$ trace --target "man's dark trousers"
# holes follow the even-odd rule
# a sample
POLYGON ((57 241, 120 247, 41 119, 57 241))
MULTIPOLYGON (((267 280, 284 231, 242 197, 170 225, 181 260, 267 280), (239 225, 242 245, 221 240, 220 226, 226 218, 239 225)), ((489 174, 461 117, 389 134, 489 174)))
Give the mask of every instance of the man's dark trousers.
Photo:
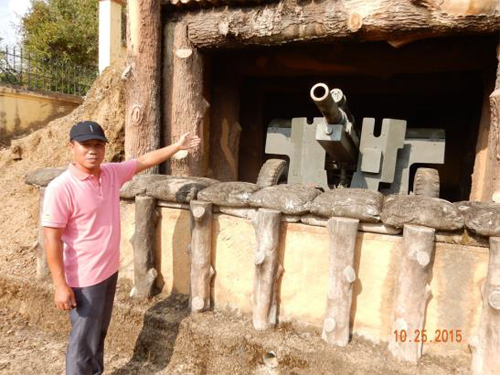
POLYGON ((66 358, 66 375, 93 375, 102 374, 104 369, 103 362, 103 355, 104 343, 111 317, 113 304, 116 288, 118 272, 102 282, 93 286, 78 288, 72 288, 74 293, 77 306, 70 313, 70 318, 72 326, 66 358))

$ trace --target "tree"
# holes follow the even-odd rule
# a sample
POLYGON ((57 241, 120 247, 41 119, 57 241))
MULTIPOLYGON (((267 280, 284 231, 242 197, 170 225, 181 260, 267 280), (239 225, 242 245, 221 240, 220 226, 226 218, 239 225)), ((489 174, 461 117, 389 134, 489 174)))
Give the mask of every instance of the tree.
POLYGON ((20 30, 23 46, 25 50, 43 58, 51 59, 56 58, 63 62, 86 66, 97 66, 98 50, 98 16, 99 0, 31 0, 31 5, 25 16, 21 18, 20 30))

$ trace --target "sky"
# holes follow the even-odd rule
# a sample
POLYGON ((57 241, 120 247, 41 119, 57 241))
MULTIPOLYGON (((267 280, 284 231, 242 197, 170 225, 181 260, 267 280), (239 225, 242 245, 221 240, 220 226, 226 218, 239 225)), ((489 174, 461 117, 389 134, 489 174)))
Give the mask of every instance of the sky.
POLYGON ((17 25, 19 25, 20 17, 25 14, 30 4, 30 0, 0 0, 0 37, 3 38, 1 44, 4 45, 14 46, 19 42, 19 38, 17 34, 17 25))

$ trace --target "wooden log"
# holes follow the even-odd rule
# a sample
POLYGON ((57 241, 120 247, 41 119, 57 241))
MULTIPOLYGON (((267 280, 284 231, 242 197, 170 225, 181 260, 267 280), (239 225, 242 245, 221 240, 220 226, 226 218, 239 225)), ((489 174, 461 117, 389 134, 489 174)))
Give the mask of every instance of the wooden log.
POLYGON ((135 201, 135 232, 131 240, 133 248, 134 264, 134 286, 129 296, 139 298, 146 298, 152 295, 154 283, 158 275, 155 265, 154 256, 154 251, 156 240, 156 226, 158 218, 158 214, 156 210, 156 199, 148 196, 136 196, 135 201))
POLYGON ((179 209, 188 210, 190 210, 190 205, 186 203, 169 202, 169 201, 158 200, 157 205, 157 206, 162 207, 179 209))
POLYGON ((474 164, 474 169, 472 177, 472 185, 469 200, 474 201, 489 201, 494 200, 495 191, 500 191, 500 43, 497 48, 497 58, 498 62, 496 76, 496 80, 494 85, 489 81, 485 81, 484 85, 485 95, 483 103, 476 145, 476 156, 474 164))
POLYGON ((486 187, 486 193, 483 200, 490 201, 498 198, 495 197, 495 193, 500 190, 500 41, 497 50, 497 68, 495 86, 495 90, 490 96, 490 106, 491 116, 490 127, 488 135, 487 156, 487 161, 486 174, 487 178, 483 185, 486 187))
POLYGON ((171 20, 164 27, 164 39, 163 104, 165 111, 163 118, 164 144, 170 144, 178 140, 182 134, 189 132, 193 135, 198 135, 202 140, 202 148, 193 152, 179 152, 165 164, 165 173, 177 176, 198 176, 205 175, 208 167, 208 160, 201 149, 208 149, 208 137, 204 134, 208 132, 209 118, 208 114, 209 104, 205 98, 204 85, 204 62, 202 54, 193 46, 187 38, 187 27, 186 22, 171 20))
POLYGON ((33 247, 36 251, 37 266, 36 267, 36 274, 38 279, 44 279, 49 276, 50 272, 48 266, 44 244, 44 236, 42 222, 43 210, 44 198, 46 187, 39 187, 39 229, 38 238, 33 247))
POLYGON ((215 272, 211 264, 212 234, 212 204, 208 202, 196 201, 190 201, 191 213, 191 236, 190 255, 191 259, 190 280, 190 304, 192 312, 200 312, 210 307, 210 284, 215 272))
POLYGON ((478 133, 476 141, 474 166, 471 178, 471 190, 469 198, 469 201, 487 201, 488 190, 491 188, 489 181, 491 174, 487 169, 491 169, 491 163, 488 162, 488 141, 491 125, 490 95, 494 89, 494 82, 485 78, 484 81, 483 94, 480 119, 478 125, 478 133))
POLYGON ((472 358, 471 373, 475 375, 489 375, 498 374, 500 370, 500 237, 490 237, 490 251, 488 271, 487 277, 482 287, 483 306, 479 325, 478 334, 469 342, 472 350, 472 358))
POLYGON ((473 16, 451 15, 441 10, 419 6, 407 0, 369 0, 317 1, 286 0, 251 9, 245 8, 223 8, 198 12, 188 16, 189 39, 197 48, 210 48, 233 47, 244 45, 274 45, 295 42, 314 41, 329 42, 343 38, 375 41, 386 40, 392 42, 404 40, 415 40, 428 37, 445 36, 453 34, 490 34, 498 31, 500 27, 500 17, 495 12, 489 15, 473 16))
POLYGON ((498 79, 500 76, 500 64, 497 71, 497 82, 495 91, 490 96, 490 105, 491 117, 488 137, 487 152, 486 171, 485 175, 486 179, 483 183, 484 189, 483 200, 487 201, 491 201, 496 190, 500 190, 500 82, 498 79))
POLYGON ((354 267, 354 254, 357 231, 358 231, 359 220, 339 217, 333 217, 328 220, 327 225, 330 241, 328 296, 327 297, 327 305, 322 335, 323 339, 330 344, 341 346, 345 346, 349 343, 350 327, 349 321, 352 302, 352 286, 356 278, 354 267))
POLYGON ((238 89, 239 85, 235 76, 229 76, 225 71, 226 75, 218 77, 214 82, 212 108, 210 142, 210 164, 214 178, 223 181, 238 181, 238 165, 240 134, 242 129, 239 122, 240 96, 238 89))
POLYGON ((283 268, 278 260, 281 214, 279 211, 268 209, 259 209, 256 219, 255 228, 257 239, 257 245, 255 255, 255 271, 253 301, 253 325, 256 330, 265 330, 274 327, 277 321, 278 305, 278 290, 279 280, 283 272, 283 268))
POLYGON ((233 216, 251 220, 253 221, 257 215, 258 209, 254 208, 244 208, 230 207, 221 206, 219 209, 221 213, 233 216))
MULTIPOLYGON (((125 84, 126 100, 125 133, 125 159, 135 158, 149 151, 159 148, 160 144, 160 69, 161 25, 161 9, 160 0, 144 0, 142 1, 130 1, 128 5, 128 32, 127 55, 128 74, 122 77, 127 80, 125 84)), ((146 173, 158 173, 158 166, 147 169, 146 173)))
POLYGON ((418 341, 401 340, 401 332, 408 337, 414 337, 416 331, 421 333, 424 328, 424 323, 427 304, 431 294, 430 282, 431 274, 431 260, 433 256, 434 248, 435 229, 413 225, 405 225, 403 231, 403 244, 396 292, 391 339, 389 343, 389 349, 394 357, 398 359, 416 363, 421 356, 422 350, 422 340, 418 341))

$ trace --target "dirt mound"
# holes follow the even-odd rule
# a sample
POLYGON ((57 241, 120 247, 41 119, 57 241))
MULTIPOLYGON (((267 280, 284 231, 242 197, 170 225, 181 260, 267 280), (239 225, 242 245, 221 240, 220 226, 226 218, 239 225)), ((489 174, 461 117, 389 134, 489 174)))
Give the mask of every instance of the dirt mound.
POLYGON ((66 166, 72 158, 67 147, 70 127, 76 122, 83 120, 91 120, 96 121, 102 125, 110 142, 107 148, 106 161, 117 161, 123 158, 124 152, 123 142, 124 138, 125 100, 124 82, 120 78, 124 68, 124 62, 122 59, 106 69, 100 77, 96 80, 87 94, 84 103, 67 116, 50 122, 47 126, 24 137, 13 141, 10 149, 0 149, 0 228, 0 261, 12 263, 12 272, 19 268, 27 272, 34 272, 35 268, 26 263, 34 262, 34 251, 29 251, 36 239, 38 220, 38 193, 36 188, 24 184, 23 179, 26 173, 37 168, 66 166), (12 148, 20 155, 21 159, 13 161, 12 148))

